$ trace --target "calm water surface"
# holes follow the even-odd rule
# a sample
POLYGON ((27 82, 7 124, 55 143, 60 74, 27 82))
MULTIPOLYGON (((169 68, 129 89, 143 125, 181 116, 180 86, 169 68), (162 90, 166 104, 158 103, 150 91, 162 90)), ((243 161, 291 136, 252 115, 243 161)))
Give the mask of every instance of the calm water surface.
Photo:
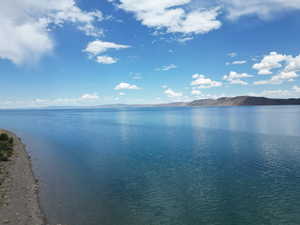
POLYGON ((0 111, 0 127, 12 130, 22 137, 32 157, 34 170, 41 183, 41 200, 42 206, 51 224, 84 225, 264 225, 300 225, 300 106, 269 107, 231 107, 147 109, 99 110, 34 110, 0 111))

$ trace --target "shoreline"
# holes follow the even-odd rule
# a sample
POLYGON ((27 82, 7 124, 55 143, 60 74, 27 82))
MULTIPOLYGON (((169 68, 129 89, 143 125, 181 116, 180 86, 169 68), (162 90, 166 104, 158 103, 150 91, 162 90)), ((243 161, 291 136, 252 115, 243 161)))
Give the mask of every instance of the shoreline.
POLYGON ((1 214, 0 224, 27 225, 47 225, 45 216, 40 206, 39 191, 39 187, 38 182, 34 175, 31 160, 24 143, 22 143, 21 139, 11 132, 6 130, 0 129, 0 133, 7 133, 9 136, 14 138, 13 154, 8 162, 0 162, 0 216, 1 214))

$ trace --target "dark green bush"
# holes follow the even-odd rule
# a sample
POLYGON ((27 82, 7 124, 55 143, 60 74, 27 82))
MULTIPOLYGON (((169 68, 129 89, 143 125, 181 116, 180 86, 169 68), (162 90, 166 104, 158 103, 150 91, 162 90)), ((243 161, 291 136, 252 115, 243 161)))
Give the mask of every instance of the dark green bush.
POLYGON ((9 157, 9 156, 8 152, 2 151, 0 151, 0 161, 8 161, 9 157))
POLYGON ((8 141, 8 143, 12 145, 14 142, 14 141, 13 137, 10 137, 8 141))
POLYGON ((9 140, 9 136, 5 133, 1 133, 3 134, 0 134, 0 141, 8 141, 9 140))
POLYGON ((7 134, 3 133, 1 134, 0 135, 0 161, 8 161, 11 156, 12 156, 13 152, 13 146, 14 140, 13 138, 8 136, 7 134))

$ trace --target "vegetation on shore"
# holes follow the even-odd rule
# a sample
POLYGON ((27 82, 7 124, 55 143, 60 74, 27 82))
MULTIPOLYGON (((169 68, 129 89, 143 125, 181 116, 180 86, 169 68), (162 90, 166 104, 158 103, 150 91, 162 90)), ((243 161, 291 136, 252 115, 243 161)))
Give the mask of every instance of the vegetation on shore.
POLYGON ((13 137, 9 137, 8 134, 4 133, 1 133, 0 136, 0 161, 8 161, 10 157, 11 157, 13 153, 13 149, 14 141, 13 137))

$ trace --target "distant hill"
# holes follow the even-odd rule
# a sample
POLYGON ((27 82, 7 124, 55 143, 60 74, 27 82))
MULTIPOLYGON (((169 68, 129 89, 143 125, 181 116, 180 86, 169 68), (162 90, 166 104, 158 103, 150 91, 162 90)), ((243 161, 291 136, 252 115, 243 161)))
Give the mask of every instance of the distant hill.
POLYGON ((196 100, 186 104, 188 105, 186 106, 247 106, 266 105, 300 105, 300 99, 296 99, 292 98, 288 99, 276 99, 261 97, 241 96, 237 96, 239 97, 226 97, 215 99, 206 99, 196 100))
POLYGON ((111 104, 107 105, 87 106, 53 106, 43 107, 43 109, 84 109, 113 108, 118 109, 123 108, 139 108, 162 107, 184 107, 217 106, 257 106, 262 105, 260 106, 267 105, 300 105, 300 98, 296 99, 297 98, 281 99, 276 99, 263 97, 241 96, 235 97, 224 97, 216 99, 202 99, 189 102, 177 102, 157 104, 111 104))
POLYGON ((288 99, 277 99, 262 97, 242 96, 239 96, 235 97, 224 97, 216 99, 203 99, 197 100, 190 102, 177 102, 161 104, 147 104, 121 105, 123 104, 110 105, 96 106, 96 108, 110 108, 133 107, 177 107, 200 106, 245 106, 268 105, 300 105, 300 99, 296 99, 292 98, 288 99))

